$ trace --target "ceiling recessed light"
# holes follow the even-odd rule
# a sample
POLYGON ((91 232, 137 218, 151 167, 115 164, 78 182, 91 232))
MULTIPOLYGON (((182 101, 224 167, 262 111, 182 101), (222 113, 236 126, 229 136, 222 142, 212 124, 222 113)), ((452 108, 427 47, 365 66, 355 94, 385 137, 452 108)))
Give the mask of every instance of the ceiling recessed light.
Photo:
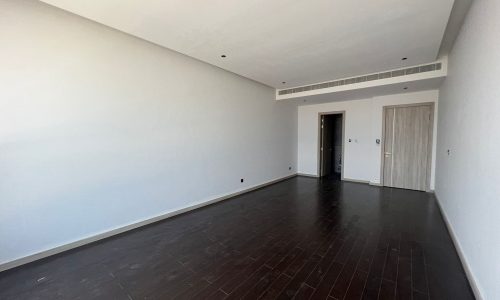
POLYGON ((226 58, 226 55, 222 54, 224 55, 221 55, 222 58, 226 58))
POLYGON ((409 59, 407 57, 403 57, 402 59, 403 61, 409 59))

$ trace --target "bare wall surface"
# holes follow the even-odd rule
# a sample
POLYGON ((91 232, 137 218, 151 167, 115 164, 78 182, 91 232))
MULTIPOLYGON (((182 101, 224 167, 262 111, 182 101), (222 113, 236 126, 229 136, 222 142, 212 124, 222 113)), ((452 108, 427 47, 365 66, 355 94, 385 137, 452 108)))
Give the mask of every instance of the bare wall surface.
POLYGON ((273 89, 179 54, 151 44, 35 1, 0 0, 0 242, 0 264, 198 203, 296 173, 296 105, 275 101, 273 89))
POLYGON ((436 193, 462 254, 462 258, 476 287, 476 296, 481 292, 483 299, 500 299, 500 131, 500 1, 494 0, 474 1, 449 58, 449 76, 441 88, 440 97, 437 162, 436 193))
MULTIPOLYGON (((344 178, 369 182, 375 184, 380 184, 381 150, 381 144, 376 144, 376 139, 382 139, 383 106, 419 103, 434 102, 437 112, 439 92, 435 90, 411 93, 382 96, 366 99, 299 106, 298 111, 298 172, 303 174, 318 175, 318 113, 345 111, 345 137, 344 178)), ((431 174, 431 189, 434 189, 435 151, 436 145, 436 124, 434 124, 432 165, 431 174)))

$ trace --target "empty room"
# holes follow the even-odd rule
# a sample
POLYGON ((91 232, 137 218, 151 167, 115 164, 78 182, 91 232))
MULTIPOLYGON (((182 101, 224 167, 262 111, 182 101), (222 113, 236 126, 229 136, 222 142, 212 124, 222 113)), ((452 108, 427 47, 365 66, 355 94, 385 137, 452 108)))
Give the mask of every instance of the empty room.
POLYGON ((0 299, 320 299, 331 300, 356 299, 500 299, 500 0, 312 0, 308 1, 220 0, 0 0, 0 299))

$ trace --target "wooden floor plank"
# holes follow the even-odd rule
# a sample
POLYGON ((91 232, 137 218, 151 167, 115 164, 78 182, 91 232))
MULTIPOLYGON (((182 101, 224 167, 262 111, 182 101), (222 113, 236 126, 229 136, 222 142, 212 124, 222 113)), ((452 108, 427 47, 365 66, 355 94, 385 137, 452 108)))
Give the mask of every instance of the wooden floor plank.
POLYGON ((0 299, 152 299, 323 299, 474 299, 458 256, 432 194, 323 179, 296 177, 237 197, 42 260, 0 273, 0 299))

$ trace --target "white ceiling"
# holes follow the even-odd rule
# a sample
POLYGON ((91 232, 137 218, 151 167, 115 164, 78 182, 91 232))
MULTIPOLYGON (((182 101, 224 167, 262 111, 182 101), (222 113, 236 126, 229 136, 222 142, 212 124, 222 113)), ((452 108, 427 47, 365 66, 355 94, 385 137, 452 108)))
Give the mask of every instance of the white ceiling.
POLYGON ((230 1, 220 0, 42 0, 47 3, 130 34, 163 46, 276 88, 295 86, 434 61, 437 57, 454 0, 247 0, 230 1), (409 57, 405 62, 401 57, 409 57), (221 58, 222 53, 228 57, 221 58))

